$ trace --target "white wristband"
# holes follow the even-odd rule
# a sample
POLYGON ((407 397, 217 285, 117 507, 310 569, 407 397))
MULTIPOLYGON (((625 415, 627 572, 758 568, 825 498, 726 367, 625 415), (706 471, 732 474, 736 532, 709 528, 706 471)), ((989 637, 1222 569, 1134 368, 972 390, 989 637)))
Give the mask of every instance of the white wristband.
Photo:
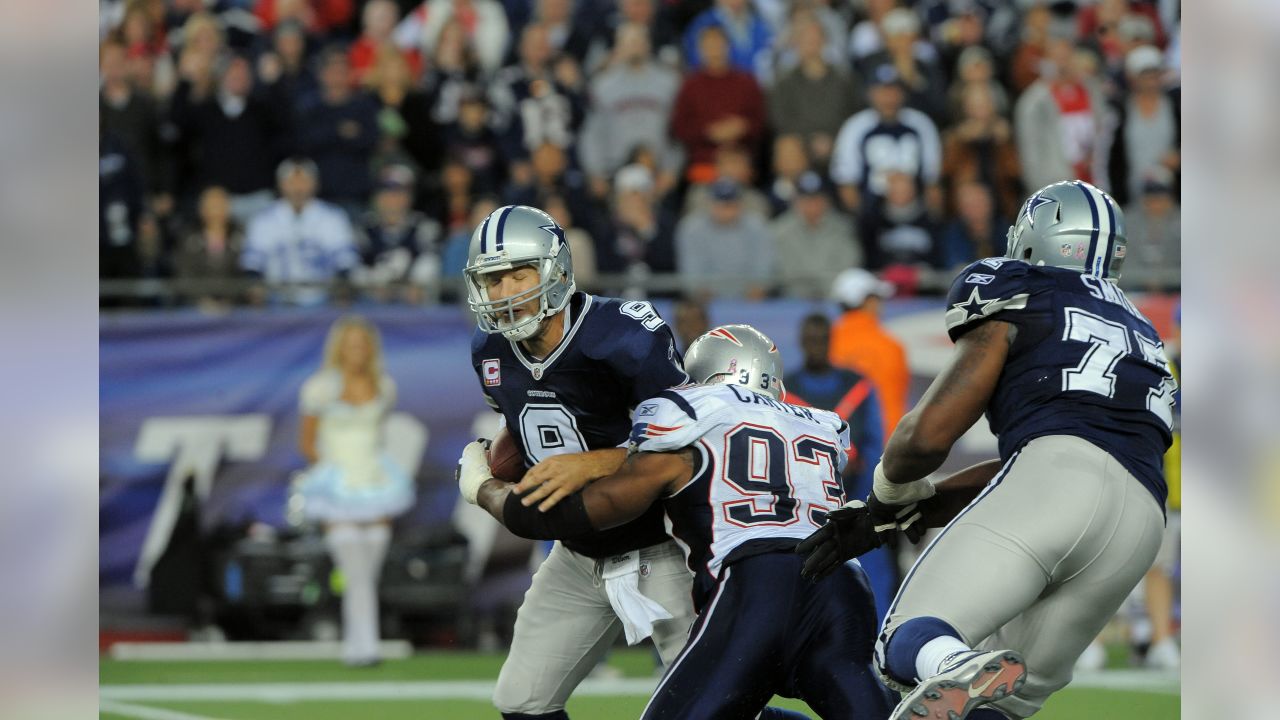
POLYGON ((469 503, 476 505, 478 492, 483 483, 492 477, 485 452, 485 445, 483 441, 478 440, 470 443, 465 447, 459 463, 458 476, 459 487, 463 498, 469 503))
POLYGON ((874 471, 873 494, 880 502, 890 505, 905 505, 927 499, 933 496, 936 490, 932 482, 925 478, 907 483, 893 483, 887 477, 883 468, 883 463, 879 463, 874 471))

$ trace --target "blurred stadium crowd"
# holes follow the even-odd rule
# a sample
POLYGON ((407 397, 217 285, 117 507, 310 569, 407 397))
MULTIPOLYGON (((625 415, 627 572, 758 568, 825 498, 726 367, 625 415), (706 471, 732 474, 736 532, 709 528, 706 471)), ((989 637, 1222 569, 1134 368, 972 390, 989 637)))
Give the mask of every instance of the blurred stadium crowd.
POLYGON ((1179 4, 1166 0, 414 0, 100 0, 100 271, 103 305, 321 303, 337 298, 414 303, 455 300, 471 229, 493 208, 510 202, 545 207, 567 230, 579 286, 590 291, 643 296, 824 297, 839 270, 864 266, 894 284, 899 295, 942 291, 954 269, 976 258, 1004 253, 1004 234, 1026 192, 1055 180, 1081 178, 1107 189, 1126 210, 1131 253, 1122 285, 1133 290, 1177 290, 1180 272, 1180 155, 1179 4), (324 286, 287 293, 278 288, 291 282, 324 286))

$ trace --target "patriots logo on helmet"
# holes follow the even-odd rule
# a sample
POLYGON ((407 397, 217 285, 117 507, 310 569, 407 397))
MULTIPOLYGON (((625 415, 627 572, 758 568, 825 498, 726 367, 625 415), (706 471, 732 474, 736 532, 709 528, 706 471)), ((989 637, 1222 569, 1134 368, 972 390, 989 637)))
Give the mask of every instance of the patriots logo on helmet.
POLYGON ((1057 202, 1056 200, 1044 197, 1038 193, 1027 200, 1024 213, 1029 225, 1034 228, 1035 218, 1035 211, 1040 207, 1044 205, 1057 202))

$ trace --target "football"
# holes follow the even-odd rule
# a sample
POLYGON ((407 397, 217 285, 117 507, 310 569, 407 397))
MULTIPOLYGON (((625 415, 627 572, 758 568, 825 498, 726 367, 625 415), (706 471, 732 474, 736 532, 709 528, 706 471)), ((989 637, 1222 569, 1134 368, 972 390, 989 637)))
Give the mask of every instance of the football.
POLYGON ((487 459, 491 473, 497 479, 511 483, 516 483, 522 478, 526 471, 523 456, 516 442, 507 428, 503 427, 491 442, 487 452, 487 459))

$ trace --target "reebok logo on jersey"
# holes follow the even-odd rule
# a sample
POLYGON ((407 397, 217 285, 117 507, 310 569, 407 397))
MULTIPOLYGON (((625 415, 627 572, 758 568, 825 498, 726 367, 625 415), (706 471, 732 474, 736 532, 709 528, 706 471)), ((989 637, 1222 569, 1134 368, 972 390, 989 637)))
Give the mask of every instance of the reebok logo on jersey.
POLYGON ((655 414, 657 410, 657 405, 654 403, 650 403, 639 406, 637 413, 637 416, 643 417, 647 416, 651 416, 655 414))
POLYGON ((486 387, 499 386, 501 383, 500 370, 500 363, 498 359, 486 359, 482 361, 482 371, 483 383, 486 387))
POLYGON ((966 277, 965 282, 971 284, 988 285, 995 279, 994 275, 979 273, 971 273, 966 277))

